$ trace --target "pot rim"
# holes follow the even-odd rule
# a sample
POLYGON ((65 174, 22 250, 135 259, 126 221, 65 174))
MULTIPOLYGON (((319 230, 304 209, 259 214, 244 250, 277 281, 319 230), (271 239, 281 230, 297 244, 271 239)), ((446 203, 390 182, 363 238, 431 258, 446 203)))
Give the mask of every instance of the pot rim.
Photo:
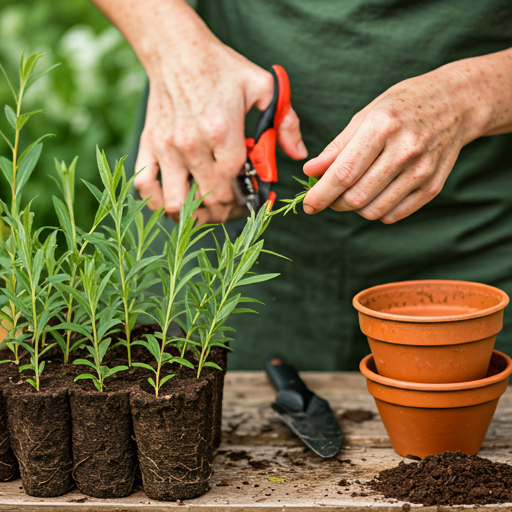
POLYGON ((370 317, 400 322, 419 323, 431 323, 450 322, 474 319, 491 315, 504 309, 509 303, 509 296, 503 291, 495 287, 481 283, 469 281, 455 280, 444 280, 416 280, 402 281, 378 285, 361 291, 353 299, 353 305, 358 312, 370 317), (484 288, 501 296, 501 301, 495 306, 471 313, 447 316, 430 316, 432 317, 402 315, 380 312, 363 306, 360 300, 362 296, 375 290, 383 290, 395 288, 398 285, 404 285, 413 284, 417 285, 430 284, 449 284, 473 285, 478 288, 484 288))
POLYGON ((384 377, 370 370, 368 366, 369 361, 373 359, 373 354, 366 355, 360 363, 360 370, 366 378, 376 383, 395 388, 422 391, 458 391, 481 388, 497 383, 507 378, 512 372, 512 359, 507 355, 497 350, 493 350, 493 356, 499 356, 507 362, 507 367, 501 372, 495 375, 478 380, 454 383, 420 383, 396 380, 388 377, 384 377))

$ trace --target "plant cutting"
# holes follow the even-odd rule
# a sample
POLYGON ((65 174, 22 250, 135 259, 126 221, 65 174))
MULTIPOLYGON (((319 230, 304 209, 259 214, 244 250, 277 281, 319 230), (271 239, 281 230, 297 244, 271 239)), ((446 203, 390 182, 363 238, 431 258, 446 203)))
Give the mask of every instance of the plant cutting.
POLYGON ((499 289, 483 284, 460 281, 426 280, 384 284, 365 290, 356 295, 353 301, 354 307, 358 310, 361 329, 367 336, 379 375, 403 381, 433 383, 442 383, 471 381, 485 377, 496 338, 503 325, 503 311, 509 301, 508 296, 499 289))

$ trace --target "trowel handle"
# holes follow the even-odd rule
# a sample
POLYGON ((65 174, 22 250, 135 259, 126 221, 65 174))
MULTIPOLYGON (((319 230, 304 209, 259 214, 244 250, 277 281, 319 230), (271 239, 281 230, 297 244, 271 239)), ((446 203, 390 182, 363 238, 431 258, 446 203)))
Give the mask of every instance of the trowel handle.
POLYGON ((300 394, 304 401, 304 405, 307 406, 310 400, 314 395, 306 386, 293 366, 287 363, 281 358, 269 358, 266 363, 266 371, 271 382, 278 392, 284 390, 292 390, 300 394))

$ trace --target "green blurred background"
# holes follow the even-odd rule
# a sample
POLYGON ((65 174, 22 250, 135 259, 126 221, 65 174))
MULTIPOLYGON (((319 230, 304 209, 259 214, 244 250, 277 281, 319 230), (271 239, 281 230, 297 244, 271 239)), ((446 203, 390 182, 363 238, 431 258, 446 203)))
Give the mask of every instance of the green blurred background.
MULTIPOLYGON (((88 0, 0 0, 0 60, 11 78, 17 81, 19 61, 23 50, 46 53, 36 69, 42 69, 59 62, 60 66, 34 84, 26 98, 23 111, 44 108, 47 114, 32 117, 23 130, 22 147, 47 132, 55 134, 54 138, 46 139, 41 159, 25 189, 24 200, 39 196, 34 206, 37 225, 53 225, 57 222, 50 197, 57 192, 56 186, 47 174, 54 174, 54 158, 68 162, 79 155, 77 176, 100 185, 95 162, 95 145, 105 149, 110 160, 129 153, 134 137, 134 125, 146 80, 145 74, 134 53, 121 35, 88 0)), ((77 223, 86 229, 96 207, 94 199, 82 183, 77 185, 76 201, 77 223)), ((3 114, 3 107, 7 103, 14 107, 14 101, 4 78, 0 74, 0 128, 8 135, 13 133, 3 114)), ((4 199, 10 195, 2 175, 0 179, 0 196, 4 199)), ((0 155, 11 157, 7 144, 0 137, 0 155)))

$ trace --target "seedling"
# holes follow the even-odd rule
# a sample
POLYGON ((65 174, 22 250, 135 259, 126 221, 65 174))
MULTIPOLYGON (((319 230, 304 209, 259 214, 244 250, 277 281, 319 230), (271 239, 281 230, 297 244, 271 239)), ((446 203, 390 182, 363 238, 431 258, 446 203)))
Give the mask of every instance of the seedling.
POLYGON ((177 363, 194 369, 194 365, 182 357, 174 357, 167 351, 168 345, 183 341, 181 338, 171 337, 167 334, 172 322, 177 320, 184 311, 182 305, 178 299, 179 292, 188 285, 192 278, 201 272, 206 272, 210 270, 196 267, 184 273, 187 263, 191 262, 200 254, 200 250, 192 251, 193 245, 212 230, 199 226, 195 226, 196 220, 193 215, 202 202, 202 199, 194 200, 197 191, 197 184, 193 184, 181 209, 179 222, 169 235, 165 245, 163 264, 158 272, 161 282, 164 296, 160 298, 151 297, 153 306, 151 315, 161 329, 154 335, 147 335, 145 340, 140 340, 134 343, 142 345, 152 354, 156 361, 156 369, 143 363, 134 363, 134 366, 143 367, 150 370, 156 375, 148 379, 158 398, 160 387, 175 375, 173 373, 162 377, 162 367, 166 364, 177 363))
MULTIPOLYGON (((170 366, 184 366, 195 370, 198 378, 205 367, 220 368, 208 359, 213 346, 228 348, 229 334, 234 331, 225 324, 231 314, 256 312, 238 305, 258 301, 240 294, 237 288, 274 278, 279 274, 255 275, 252 270, 260 255, 264 250, 262 236, 273 214, 269 203, 257 213, 252 212, 240 236, 232 242, 226 233, 222 245, 213 235, 211 226, 197 226, 194 214, 203 199, 196 199, 197 185, 193 185, 182 207, 178 224, 168 233, 160 224, 163 211, 156 211, 145 223, 142 211, 148 202, 134 200, 129 194, 134 178, 127 178, 122 157, 111 170, 104 153, 97 150, 97 162, 103 190, 88 182, 83 181, 98 202, 98 208, 90 229, 86 233, 77 226, 74 212, 76 159, 69 166, 56 160, 57 182, 62 197, 52 197, 60 228, 52 228, 41 243, 46 228, 33 232, 31 203, 20 213, 21 190, 35 167, 42 149, 41 138, 18 155, 19 133, 29 118, 40 111, 21 114, 21 101, 34 75, 34 68, 41 54, 22 58, 19 92, 8 81, 16 102, 16 110, 6 106, 6 116, 14 131, 14 142, 0 131, 12 152, 12 160, 1 157, 0 167, 11 188, 11 206, 0 203, 4 232, 0 245, 0 276, 6 283, 0 304, 0 320, 11 327, 8 341, 18 363, 26 354, 19 354, 19 346, 26 350, 29 362, 20 366, 20 371, 34 372, 28 381, 39 391, 44 362, 41 357, 58 344, 62 350, 64 362, 89 368, 75 380, 90 379, 100 393, 105 390, 105 380, 132 365, 150 370, 154 375, 148 379, 158 397, 162 387, 175 373, 164 371, 170 366), (133 340, 133 330, 141 314, 150 315, 158 325, 158 329, 141 340, 133 340), (112 366, 104 362, 114 339, 126 348, 126 364, 112 366), (154 364, 131 361, 133 344, 142 345, 154 358, 154 364), (151 244, 160 231, 168 237, 163 252, 149 255, 151 244), (196 247, 197 242, 211 233, 216 248, 208 250, 196 247), (172 323, 179 323, 184 333, 175 337, 169 334, 172 323), (146 297, 145 292, 159 283, 163 294, 146 297), (78 347, 83 347, 89 355, 72 360, 72 355, 78 347), (57 250, 58 232, 63 234, 66 247, 57 250)), ((281 211, 293 210, 306 193, 288 202, 281 211)))
POLYGON ((52 281, 61 292, 72 295, 84 310, 88 319, 88 323, 80 325, 76 324, 61 324, 61 327, 69 328, 84 336, 85 347, 89 353, 90 359, 76 359, 73 363, 77 365, 85 365, 96 371, 95 375, 87 373, 80 375, 74 380, 91 379, 100 393, 104 390, 104 380, 120 371, 127 369, 127 366, 121 365, 111 368, 103 364, 103 360, 111 342, 111 335, 116 331, 115 327, 119 324, 119 320, 115 317, 116 305, 111 303, 104 303, 104 293, 115 270, 115 267, 106 272, 106 266, 93 256, 85 259, 84 269, 80 268, 80 276, 83 290, 72 288, 60 281, 61 275, 52 281))
MULTIPOLYGON (((54 66, 36 74, 35 69, 37 63, 43 55, 42 53, 32 55, 27 58, 23 52, 21 59, 19 74, 19 86, 15 87, 0 63, 0 68, 14 97, 15 109, 8 105, 4 107, 5 116, 14 134, 12 139, 8 137, 4 131, 0 130, 0 135, 6 142, 12 153, 12 159, 0 156, 0 168, 11 189, 11 204, 9 208, 2 202, 2 224, 7 227, 7 232, 0 239, 1 277, 10 296, 16 296, 17 280, 16 266, 17 250, 17 242, 16 231, 19 224, 19 212, 22 189, 32 173, 39 159, 42 148, 41 141, 52 134, 45 134, 36 141, 30 144, 20 153, 20 134, 24 126, 33 115, 44 112, 40 110, 22 113, 22 106, 25 95, 32 84, 39 78, 51 70, 54 66)), ((17 338, 18 324, 21 312, 9 297, 7 304, 1 303, 5 308, 0 309, 0 317, 10 329, 7 339, 7 345, 14 353, 15 362, 19 365, 19 342, 17 338)))
POLYGON ((123 166, 126 156, 119 160, 112 173, 105 155, 97 149, 97 160, 101 178, 106 192, 108 201, 110 206, 108 210, 114 224, 114 228, 104 227, 110 237, 106 238, 97 235, 93 236, 89 235, 85 238, 94 242, 115 269, 112 281, 120 306, 118 315, 122 322, 124 330, 124 338, 119 342, 127 348, 128 367, 132 365, 131 354, 131 333, 136 323, 140 313, 145 312, 148 303, 142 299, 145 290, 157 281, 153 279, 143 279, 158 268, 161 255, 156 255, 143 258, 151 242, 159 232, 155 227, 164 210, 156 212, 145 227, 143 220, 142 210, 148 201, 134 201, 129 194, 135 176, 128 180, 123 166), (138 238, 137 242, 133 237, 132 229, 136 223, 138 238))
POLYGON ((20 372, 31 369, 34 373, 34 378, 26 379, 38 392, 40 388, 40 378, 45 362, 40 360, 41 356, 55 345, 54 343, 43 348, 41 342, 50 328, 48 324, 53 318, 58 316, 64 305, 57 294, 51 294, 51 283, 44 279, 43 274, 45 263, 47 271, 53 272, 55 268, 54 256, 56 236, 55 231, 48 237, 42 247, 38 247, 38 233, 32 234, 32 224, 33 216, 28 206, 18 219, 16 225, 11 226, 15 235, 18 258, 15 268, 15 274, 18 284, 18 291, 15 295, 7 289, 3 291, 25 319, 25 323, 20 326, 26 329, 29 333, 17 338, 17 343, 27 350, 30 357, 30 363, 20 366, 20 372), (30 345, 25 341, 31 337, 30 345))

